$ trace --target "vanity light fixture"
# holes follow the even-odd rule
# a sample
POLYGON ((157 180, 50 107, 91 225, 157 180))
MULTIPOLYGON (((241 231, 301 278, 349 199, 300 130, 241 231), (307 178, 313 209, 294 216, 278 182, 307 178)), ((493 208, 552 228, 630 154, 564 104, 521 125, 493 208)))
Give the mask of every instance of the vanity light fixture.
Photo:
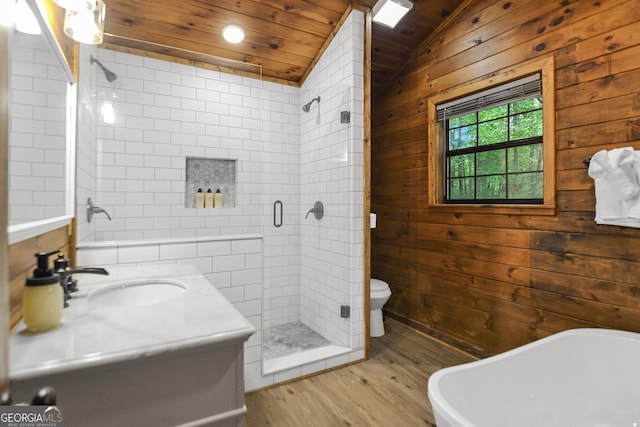
POLYGON ((85 1, 85 6, 77 10, 67 9, 65 16, 64 27, 65 34, 78 42, 85 44, 98 44, 102 43, 104 34, 104 28, 106 9, 104 2, 100 0, 94 1, 85 1))
POLYGON ((15 25, 16 21, 16 0, 0 0, 0 7, 2 7, 3 13, 0 17, 0 24, 2 27, 11 28, 15 25))
POLYGON ((29 5, 23 0, 18 0, 13 11, 15 15, 14 17, 15 21, 15 29, 23 33, 36 35, 41 34, 41 28, 38 21, 29 5))
POLYGON ((79 11, 85 9, 94 10, 97 6, 98 0, 53 0, 57 5, 67 10, 79 11))
POLYGON ((409 0, 378 0, 372 10, 372 20, 376 22, 391 28, 394 28, 403 16, 412 9, 414 3, 409 0))
POLYGON ((230 43, 236 44, 242 42, 246 35, 244 28, 236 24, 230 24, 223 27, 222 31, 222 35, 225 40, 230 43))

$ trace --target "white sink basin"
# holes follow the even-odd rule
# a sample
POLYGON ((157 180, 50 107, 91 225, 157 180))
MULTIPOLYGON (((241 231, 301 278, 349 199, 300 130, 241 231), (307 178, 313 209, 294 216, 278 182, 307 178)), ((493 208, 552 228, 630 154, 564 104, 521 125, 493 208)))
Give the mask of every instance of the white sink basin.
POLYGON ((89 295, 89 303, 94 306, 119 307, 123 308, 150 305, 178 298, 185 293, 185 286, 181 281, 170 279, 137 279, 117 283, 98 290, 89 295))

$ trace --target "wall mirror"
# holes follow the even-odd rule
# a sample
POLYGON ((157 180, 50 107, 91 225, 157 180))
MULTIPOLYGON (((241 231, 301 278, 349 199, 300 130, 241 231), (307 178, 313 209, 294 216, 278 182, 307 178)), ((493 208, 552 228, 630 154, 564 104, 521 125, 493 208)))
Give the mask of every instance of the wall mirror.
POLYGON ((47 21, 40 2, 33 0, 25 0, 40 28, 40 34, 30 34, 14 28, 9 37, 9 154, 8 183, 9 245, 57 228, 69 223, 74 213, 74 177, 76 113, 76 91, 75 78, 47 21))

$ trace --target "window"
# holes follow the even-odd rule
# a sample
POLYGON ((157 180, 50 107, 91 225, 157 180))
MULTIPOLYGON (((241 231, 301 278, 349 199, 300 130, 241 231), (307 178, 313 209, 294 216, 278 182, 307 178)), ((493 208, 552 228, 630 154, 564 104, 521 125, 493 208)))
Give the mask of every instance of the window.
MULTIPOLYGON (((439 87, 439 93, 428 99, 429 132, 428 139, 428 199, 430 208, 463 212, 483 212, 551 215, 555 213, 555 120, 553 78, 554 72, 553 57, 535 59, 514 69, 507 69, 492 75, 484 80, 464 84, 446 89, 439 87)), ((457 71, 462 82, 465 78, 465 69, 457 71)), ((449 74, 446 81, 455 81, 456 77, 449 74)), ((433 82, 431 87, 437 87, 437 82, 433 82)))
POLYGON ((438 119, 445 130, 445 203, 520 203, 543 204, 543 125, 541 83, 540 75, 536 74, 520 80, 452 102, 437 107, 438 119))

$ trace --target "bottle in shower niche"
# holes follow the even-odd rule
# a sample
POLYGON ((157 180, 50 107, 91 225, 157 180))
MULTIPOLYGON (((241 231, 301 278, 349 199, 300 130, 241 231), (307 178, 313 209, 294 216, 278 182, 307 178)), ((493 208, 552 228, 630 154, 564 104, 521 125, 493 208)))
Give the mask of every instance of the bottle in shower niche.
POLYGON ((203 189, 199 188, 196 193, 195 198, 195 207, 198 208, 204 208, 205 204, 205 195, 202 190, 203 189))
POLYGON ((208 189, 206 194, 205 195, 205 208, 213 208, 214 206, 214 194, 211 189, 208 189))
POLYGON ((223 206, 224 201, 224 197, 220 190, 221 189, 217 189, 214 198, 214 207, 217 208, 222 208, 223 206))

